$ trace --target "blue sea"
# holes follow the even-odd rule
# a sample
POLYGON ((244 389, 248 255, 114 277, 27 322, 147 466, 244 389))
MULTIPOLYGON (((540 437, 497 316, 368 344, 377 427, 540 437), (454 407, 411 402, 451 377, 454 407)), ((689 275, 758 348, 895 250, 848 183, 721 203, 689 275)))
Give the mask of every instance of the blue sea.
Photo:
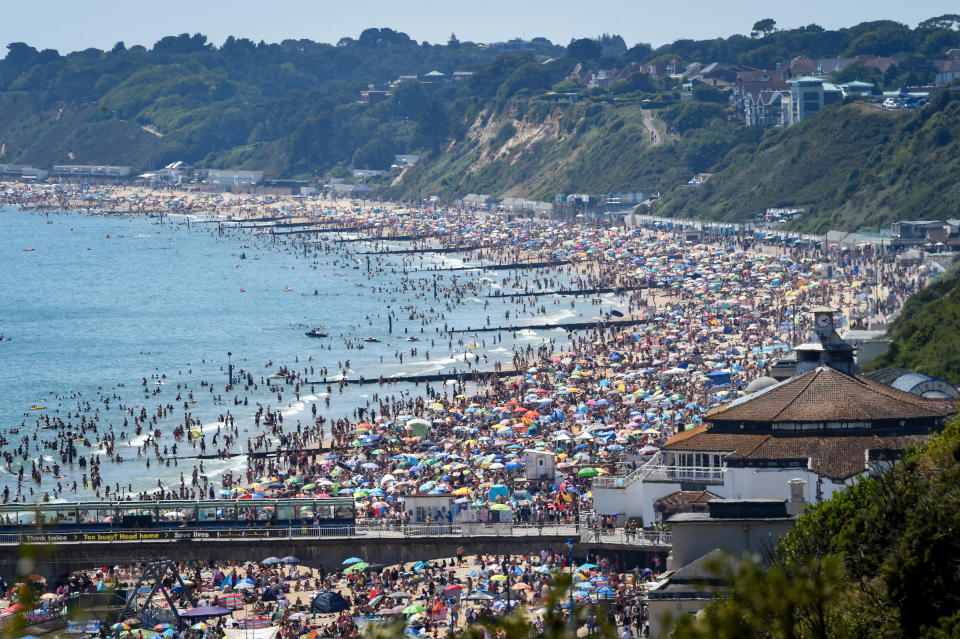
MULTIPOLYGON (((311 420, 311 404, 317 401, 319 413, 335 420, 369 401, 373 393, 420 392, 411 385, 349 386, 341 395, 334 384, 330 408, 323 405, 323 386, 303 390, 298 401, 290 391, 280 401, 259 382, 283 366, 301 371, 326 366, 331 377, 349 359, 349 378, 465 369, 464 354, 486 356, 488 369, 495 361, 510 362, 512 348, 563 340, 563 331, 522 331, 495 344, 493 332, 462 338, 478 347, 472 350, 438 337, 437 328, 479 326, 489 314, 493 325, 504 325, 504 309, 511 310, 511 324, 595 318, 598 310, 584 298, 540 299, 548 308, 546 315, 518 315, 513 305, 484 297, 499 288, 504 272, 454 271, 439 274, 439 289, 469 283, 476 286, 458 302, 434 296, 423 280, 434 275, 410 270, 461 266, 462 255, 381 256, 370 274, 361 258, 342 251, 371 250, 362 242, 308 256, 284 239, 235 230, 219 233, 215 224, 184 217, 149 218, 30 212, 0 207, 0 332, 7 341, 0 342, 0 434, 8 440, 5 450, 15 449, 24 435, 53 440, 55 430, 39 430, 41 414, 63 417, 82 409, 89 419, 98 408, 98 429, 127 433, 116 450, 127 462, 109 463, 94 440, 79 455, 101 454, 104 482, 130 484, 135 491, 179 484, 180 471, 188 477, 195 460, 185 460, 176 467, 145 467, 134 446, 143 441, 122 425, 126 414, 119 406, 155 413, 160 403, 177 407, 160 425, 160 445, 173 444, 172 428, 183 419, 182 401, 175 401, 177 383, 186 386, 198 400, 188 410, 211 429, 228 409, 246 437, 258 434, 252 419, 257 401, 283 413, 286 427, 311 420), (247 394, 249 406, 233 406, 233 395, 244 396, 242 388, 226 395, 228 352, 235 368, 251 371, 260 388, 247 394), (331 337, 311 340, 304 332, 320 325, 331 337), (367 335, 382 340, 359 349, 346 347, 367 335), (212 382, 227 402, 215 403, 203 381, 212 382), (392 335, 387 332, 386 305, 396 309, 392 335), (424 312, 428 317, 409 319, 409 312, 424 312), (396 351, 407 351, 402 364, 395 357, 396 351)), ((0 463, 0 485, 15 489, 17 468, 25 463, 24 491, 34 487, 33 502, 57 484, 49 472, 39 488, 29 481, 31 461, 16 458, 10 469, 0 463)), ((212 480, 227 469, 245 469, 246 459, 242 456, 223 461, 205 460, 204 471, 212 480)), ((57 450, 38 450, 31 445, 30 458, 48 465, 61 461, 57 450)), ((62 468, 65 487, 82 476, 76 465, 62 468)), ((61 499, 91 498, 93 494, 81 486, 76 494, 64 490, 61 499)), ((521 285, 530 275, 520 270, 521 285)), ((605 310, 618 306, 610 298, 605 310)))

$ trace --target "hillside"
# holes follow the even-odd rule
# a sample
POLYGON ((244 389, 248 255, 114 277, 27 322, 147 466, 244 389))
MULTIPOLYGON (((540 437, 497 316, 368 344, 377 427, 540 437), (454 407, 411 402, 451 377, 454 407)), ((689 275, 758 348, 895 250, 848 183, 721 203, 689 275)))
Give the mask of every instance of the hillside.
POLYGON ((497 115, 484 111, 476 116, 462 139, 453 141, 441 153, 429 156, 419 165, 410 169, 392 183, 391 194, 402 199, 412 199, 419 193, 441 194, 450 199, 459 193, 489 193, 510 197, 552 200, 557 193, 615 191, 641 184, 650 189, 686 178, 687 169, 675 149, 651 147, 638 104, 595 103, 555 106, 543 101, 531 101, 523 105, 528 112, 522 114, 517 104, 497 115))
POLYGON ((886 367, 899 367, 911 370, 916 370, 947 380, 954 384, 960 384, 960 266, 954 264, 949 270, 909 298, 889 331, 891 346, 885 353, 870 363, 869 370, 875 370, 886 367))
POLYGON ((815 232, 830 230, 886 227, 896 219, 945 219, 955 216, 960 204, 960 127, 960 98, 942 93, 930 105, 918 110, 889 111, 858 103, 834 106, 793 127, 768 131, 757 146, 746 145, 733 150, 714 167, 715 175, 703 187, 676 186, 664 194, 663 202, 653 210, 660 215, 746 222, 769 207, 804 206, 810 211, 796 220, 792 228, 815 232))
POLYGON ((911 27, 887 20, 828 31, 814 24, 779 30, 772 20, 759 20, 750 34, 700 41, 680 40, 655 50, 642 42, 630 47, 618 35, 579 38, 562 47, 542 38, 485 44, 459 41, 453 33, 446 44, 421 43, 388 28, 371 28, 331 45, 302 39, 268 43, 230 37, 218 47, 201 34, 168 36, 148 48, 117 43, 110 51, 91 49, 65 54, 13 42, 0 64, 0 163, 31 164, 44 168, 63 163, 124 164, 139 172, 180 160, 200 168, 262 170, 267 178, 349 178, 354 169, 390 170, 397 154, 419 155, 419 164, 369 181, 383 198, 416 199, 429 193, 450 204, 468 192, 551 200, 559 193, 664 192, 654 211, 661 215, 744 221, 771 206, 801 205, 809 211, 792 224, 802 230, 875 228, 904 217, 939 219, 954 215, 960 201, 958 104, 945 95, 921 110, 892 112, 861 104, 836 105, 789 129, 763 129, 738 123, 743 114, 728 90, 740 75, 762 69, 786 69, 795 76, 845 56, 848 63, 833 79, 869 81, 877 92, 932 81, 949 48, 960 48, 960 17, 945 14, 911 27), (702 188, 685 186, 698 173, 714 174, 702 188))

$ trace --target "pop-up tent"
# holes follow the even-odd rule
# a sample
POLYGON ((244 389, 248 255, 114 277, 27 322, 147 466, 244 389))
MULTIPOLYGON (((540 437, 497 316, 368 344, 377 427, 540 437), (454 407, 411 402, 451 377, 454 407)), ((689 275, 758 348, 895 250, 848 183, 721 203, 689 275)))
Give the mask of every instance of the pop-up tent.
POLYGON ((311 605, 311 611, 315 613, 321 613, 338 612, 348 609, 347 603, 342 596, 338 593, 330 591, 320 591, 314 598, 311 605))

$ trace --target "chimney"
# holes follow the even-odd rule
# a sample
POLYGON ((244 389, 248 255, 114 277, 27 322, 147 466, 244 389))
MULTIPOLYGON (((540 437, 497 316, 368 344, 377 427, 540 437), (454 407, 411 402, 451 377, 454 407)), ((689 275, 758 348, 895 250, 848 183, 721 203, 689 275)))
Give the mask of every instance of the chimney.
POLYGON ((791 516, 797 516, 801 513, 806 502, 804 496, 804 489, 806 485, 806 481, 799 478, 793 478, 788 483, 790 490, 790 497, 787 504, 787 513, 791 516))

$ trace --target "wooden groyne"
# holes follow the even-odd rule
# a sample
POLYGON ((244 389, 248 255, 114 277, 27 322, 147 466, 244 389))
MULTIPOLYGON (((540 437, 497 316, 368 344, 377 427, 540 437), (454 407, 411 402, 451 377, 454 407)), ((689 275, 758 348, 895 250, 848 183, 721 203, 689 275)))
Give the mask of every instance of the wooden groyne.
POLYGON ((446 247, 426 248, 404 249, 396 249, 377 251, 368 251, 355 253, 357 255, 374 255, 397 254, 443 253, 450 253, 467 252, 485 249, 492 249, 497 247, 491 246, 463 246, 459 247, 446 247))
POLYGON ((417 385, 421 383, 442 382, 453 380, 461 383, 468 382, 480 382, 486 380, 514 376, 521 374, 517 370, 510 368, 497 371, 491 370, 477 370, 442 372, 416 375, 405 375, 385 377, 381 376, 371 378, 361 377, 353 379, 325 378, 321 381, 307 381, 302 384, 315 385, 331 385, 338 384, 342 381, 345 385, 355 385, 376 384, 380 385, 398 383, 413 383, 417 385))
POLYGON ((448 332, 455 333, 500 332, 514 333, 523 330, 541 330, 562 329, 568 331, 587 330, 597 328, 612 328, 633 326, 648 323, 650 319, 636 319, 613 320, 606 321, 601 320, 521 325, 515 326, 481 327, 461 329, 453 329, 448 332))
POLYGON ((387 241, 411 241, 427 239, 430 237, 428 236, 410 235, 405 235, 401 236, 386 236, 368 237, 348 238, 332 240, 332 242, 337 243, 366 242, 387 241))
POLYGON ((568 265, 573 263, 566 259, 562 261, 532 262, 526 262, 503 264, 490 264, 447 268, 419 269, 412 272, 435 272, 454 271, 477 270, 514 270, 534 268, 543 268, 568 265))
POLYGON ((627 292, 640 291, 650 288, 655 288, 656 286, 652 284, 647 286, 611 287, 601 287, 589 289, 577 289, 514 293, 506 294, 493 294, 485 296, 491 298, 530 297, 555 295, 564 296, 590 296, 611 293, 620 295, 627 292))

